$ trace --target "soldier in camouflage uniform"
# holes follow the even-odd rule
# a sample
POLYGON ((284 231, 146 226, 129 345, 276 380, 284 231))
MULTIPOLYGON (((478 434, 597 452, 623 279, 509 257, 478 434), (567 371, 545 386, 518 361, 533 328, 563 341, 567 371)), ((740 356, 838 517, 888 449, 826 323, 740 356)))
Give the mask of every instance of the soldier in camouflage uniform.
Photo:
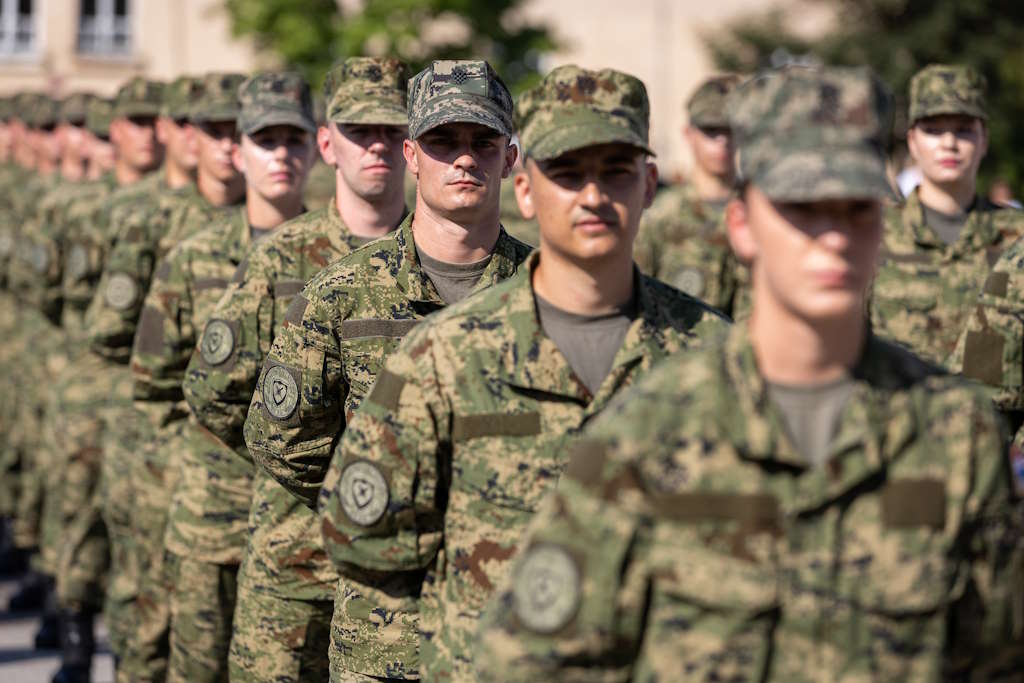
POLYGON ((735 304, 746 297, 740 290, 749 285, 745 267, 737 261, 729 245, 724 224, 724 209, 732 192, 735 179, 732 138, 727 119, 726 104, 728 95, 740 83, 740 77, 733 75, 711 77, 699 86, 687 102, 689 123, 683 131, 694 158, 693 178, 688 184, 669 188, 659 193, 650 210, 645 213, 635 249, 637 262, 645 273, 665 281, 732 315, 735 304))
MULTIPOLYGON (((285 314, 258 381, 245 425, 245 440, 257 465, 313 509, 333 448, 353 411, 368 393, 385 359, 405 334, 429 314, 513 275, 528 253, 528 247, 508 236, 499 224, 499 185, 515 163, 516 151, 512 145, 512 100, 505 86, 485 61, 436 61, 409 82, 409 139, 404 144, 404 156, 417 181, 416 208, 391 236, 377 240, 328 266, 309 282, 285 314)), ((331 680, 418 679, 417 597, 424 572, 399 576, 362 572, 344 577, 337 586, 331 636, 331 680)))
POLYGON ((637 78, 612 70, 590 71, 564 65, 519 98, 517 119, 527 172, 515 179, 519 204, 525 216, 538 218, 542 245, 516 276, 437 314, 409 334, 386 361, 369 396, 348 421, 319 495, 325 546, 344 579, 349 567, 395 576, 427 571, 420 599, 421 677, 426 680, 472 680, 473 644, 479 613, 494 586, 501 583, 522 531, 545 494, 554 487, 565 464, 566 446, 581 428, 658 361, 726 331, 724 318, 702 302, 633 270, 632 245, 643 209, 650 204, 656 185, 656 168, 647 160, 649 107, 645 88, 637 78))
MULTIPOLYGON (((105 346, 110 354, 131 355, 131 340, 137 335, 137 323, 156 268, 176 244, 201 231, 238 216, 245 193, 245 182, 230 158, 236 140, 237 88, 246 78, 240 74, 210 73, 203 77, 201 91, 191 102, 188 117, 195 130, 197 158, 195 190, 187 185, 180 195, 158 197, 159 213, 129 224, 112 255, 99 288, 107 294, 102 301, 95 300, 90 330, 94 346, 105 346)), ((178 399, 166 401, 148 401, 144 419, 135 418, 139 446, 131 458, 125 482, 123 472, 115 479, 107 478, 108 485, 132 492, 130 563, 139 574, 135 612, 136 623, 125 668, 136 680, 162 682, 166 679, 169 647, 170 610, 168 577, 164 569, 164 539, 168 508, 176 480, 174 468, 168 466, 167 457, 174 449, 165 442, 175 436, 188 408, 178 399)), ((172 395, 178 396, 177 387, 171 387, 172 395)))
MULTIPOLYGON (((407 134, 406 89, 409 74, 406 66, 396 59, 350 58, 330 71, 324 85, 328 121, 317 131, 322 157, 335 171, 337 188, 331 205, 296 218, 253 247, 208 321, 197 352, 192 357, 182 389, 199 422, 236 452, 234 457, 205 463, 208 481, 231 481, 252 475, 253 465, 241 432, 252 395, 274 333, 291 301, 309 279, 329 263, 395 228, 406 214, 403 196, 405 164, 401 145, 407 134)), ((327 679, 330 626, 337 575, 325 554, 314 512, 263 471, 256 471, 251 496, 237 496, 239 509, 224 514, 230 499, 213 490, 201 509, 211 519, 194 522, 215 531, 225 517, 243 522, 230 538, 245 549, 240 569, 229 664, 231 681, 323 681, 327 679)))
POLYGON ((883 199, 890 194, 882 155, 888 123, 884 88, 866 70, 792 67, 766 72, 738 88, 731 116, 744 188, 726 210, 731 243, 752 267, 753 309, 749 324, 736 325, 722 346, 671 358, 592 424, 573 448, 565 476, 531 525, 510 580, 488 607, 476 662, 481 680, 630 680, 833 681, 967 679, 981 664, 998 666, 1002 646, 1017 646, 1006 621, 1019 607, 1020 532, 1008 520, 1010 493, 1000 423, 984 395, 953 376, 870 333, 862 311, 866 290, 881 241, 883 199))
MULTIPOLYGON (((233 155, 235 166, 244 174, 247 184, 246 204, 234 216, 192 236, 171 250, 158 269, 141 315, 132 354, 136 402, 147 412, 167 410, 164 405, 182 401, 181 382, 199 333, 251 244, 301 212, 304 184, 315 153, 310 91, 304 79, 296 73, 268 73, 254 76, 240 86, 238 126, 242 138, 233 155)), ((169 681, 226 681, 236 576, 242 553, 251 489, 251 467, 208 469, 208 463, 234 462, 232 450, 190 418, 162 427, 174 429, 175 435, 157 445, 165 450, 160 460, 176 471, 176 483, 170 505, 165 542, 171 616, 170 649, 167 677, 169 681)))
POLYGON ((887 219, 885 242, 870 304, 872 326, 877 334, 901 343, 927 359, 946 366, 991 268, 1004 250, 1024 232, 1024 212, 998 207, 976 193, 976 175, 988 144, 984 78, 967 66, 931 65, 911 79, 908 142, 911 155, 922 170, 922 183, 898 210, 891 211, 887 219))

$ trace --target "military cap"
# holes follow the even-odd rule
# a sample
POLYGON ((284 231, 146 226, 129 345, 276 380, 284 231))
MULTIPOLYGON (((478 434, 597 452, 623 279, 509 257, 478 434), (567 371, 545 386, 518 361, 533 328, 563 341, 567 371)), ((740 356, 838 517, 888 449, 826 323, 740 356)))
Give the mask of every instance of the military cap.
POLYGON ((13 97, 2 97, 0 100, 0 121, 5 123, 12 117, 14 108, 14 101, 13 97))
POLYGON ((60 102, 59 122, 77 126, 84 125, 87 115, 89 103, 95 96, 89 93, 73 93, 60 102))
POLYGON ((890 97, 884 85, 865 68, 832 68, 788 66, 766 71, 740 85, 730 101, 730 123, 736 144, 741 180, 753 183, 772 199, 783 201, 811 201, 846 198, 892 198, 893 192, 886 178, 883 152, 889 129, 890 97))
POLYGON ((238 117, 240 106, 238 100, 238 88, 247 79, 243 74, 233 73, 213 72, 205 75, 202 80, 203 95, 191 105, 188 117, 195 122, 210 121, 235 121, 238 117))
POLYGON ((359 123, 404 126, 408 124, 407 91, 410 73, 406 64, 395 58, 352 57, 333 67, 327 75, 323 87, 327 120, 336 123, 359 123))
POLYGON ((690 125, 702 128, 724 128, 729 126, 728 121, 727 100, 729 95, 739 84, 742 80, 740 76, 733 74, 726 74, 712 77, 706 80, 696 89, 687 102, 686 107, 690 125))
POLYGON ((88 104, 85 126, 90 132, 99 137, 107 137, 109 134, 109 128, 114 116, 114 101, 111 99, 96 97, 88 104))
POLYGON ((11 117, 17 119, 27 126, 31 125, 32 116, 36 99, 39 95, 35 93, 21 92, 12 97, 12 104, 11 117))
POLYGON ((514 130, 512 121, 513 105, 511 96, 506 86, 485 60, 438 60, 414 76, 409 83, 408 117, 410 138, 415 139, 430 129, 449 123, 463 122, 480 124, 493 129, 502 134, 511 136, 514 130))
POLYGON ((913 77, 910 84, 909 120, 911 124, 926 117, 948 114, 962 114, 986 120, 987 115, 985 99, 986 79, 971 67, 960 65, 947 65, 933 64, 924 68, 913 77))
POLYGON ((520 96, 516 111, 521 144, 525 155, 539 160, 555 158, 567 152, 593 145, 612 143, 625 143, 652 154, 648 144, 649 116, 649 101, 644 84, 636 77, 610 69, 590 71, 571 64, 554 69, 535 87, 520 96))
POLYGON ((164 84, 158 81, 147 79, 140 77, 135 77, 122 86, 117 93, 114 100, 114 113, 116 118, 125 118, 135 116, 158 116, 163 97, 164 84))
POLYGON ((189 76, 181 76, 170 83, 165 87, 159 115, 174 119, 188 118, 192 105, 203 95, 202 80, 189 76))
POLYGON ((50 127, 57 124, 60 110, 60 105, 58 101, 46 95, 41 95, 35 98, 32 110, 30 126, 39 129, 50 127))
POLYGON ((301 74, 294 72, 269 72, 255 75, 249 78, 239 87, 238 98, 240 105, 240 112, 238 116, 238 128, 243 133, 249 135, 268 127, 276 125, 289 125, 312 133, 316 132, 316 123, 313 117, 311 92, 308 83, 301 74))

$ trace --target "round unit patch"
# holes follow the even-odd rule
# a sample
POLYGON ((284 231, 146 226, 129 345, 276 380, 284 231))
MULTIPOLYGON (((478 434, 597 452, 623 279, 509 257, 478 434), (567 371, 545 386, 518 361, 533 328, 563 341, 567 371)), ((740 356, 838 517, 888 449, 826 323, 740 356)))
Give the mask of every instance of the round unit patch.
POLYGON ((88 255, 84 246, 80 244, 74 244, 71 248, 67 258, 66 273, 69 280, 76 281, 82 278, 86 273, 88 269, 88 255))
POLYGON ((387 483, 381 471, 374 465, 365 461, 356 461, 347 466, 341 476, 340 495, 343 511, 352 521, 361 526, 369 527, 378 522, 386 510, 389 500, 389 491, 387 483))
POLYGON ((108 305, 116 310, 124 310, 129 308, 135 303, 138 292, 138 288, 134 279, 128 275, 123 273, 114 273, 109 279, 104 294, 104 298, 108 305))
POLYGON ((39 273, 44 273, 48 268, 50 261, 50 256, 48 251, 45 246, 37 245, 31 249, 31 262, 35 270, 39 273))
POLYGON ((288 370, 281 366, 273 366, 266 373, 263 383, 263 397, 266 408, 270 415, 279 420, 288 419, 294 412, 298 403, 298 388, 294 378, 288 370))
POLYGON ((690 296, 697 297, 701 296, 704 292, 705 283, 703 274, 698 270, 690 268, 686 268, 679 273, 675 279, 676 286, 682 291, 690 296))
POLYGON ((577 612, 582 594, 581 578, 576 563, 566 550, 554 545, 543 544, 534 546, 527 552, 516 573, 513 585, 514 608, 517 616, 524 626, 538 633, 554 633, 568 624, 577 612))
POLYGON ((5 257, 12 253, 14 246, 14 241, 10 232, 5 231, 0 233, 0 256, 5 257))
POLYGON ((231 327, 226 321, 214 319, 209 322, 204 331, 200 349, 202 359, 210 365, 218 365, 226 361, 230 356, 234 348, 235 338, 231 327))

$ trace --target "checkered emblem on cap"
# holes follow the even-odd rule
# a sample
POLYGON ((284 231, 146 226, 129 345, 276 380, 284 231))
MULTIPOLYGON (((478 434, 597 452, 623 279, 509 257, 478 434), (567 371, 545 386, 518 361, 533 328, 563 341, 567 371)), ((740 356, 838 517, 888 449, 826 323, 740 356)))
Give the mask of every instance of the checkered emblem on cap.
POLYGON ((450 80, 458 84, 464 84, 468 78, 468 75, 465 70, 461 67, 457 67, 452 70, 450 76, 450 80))

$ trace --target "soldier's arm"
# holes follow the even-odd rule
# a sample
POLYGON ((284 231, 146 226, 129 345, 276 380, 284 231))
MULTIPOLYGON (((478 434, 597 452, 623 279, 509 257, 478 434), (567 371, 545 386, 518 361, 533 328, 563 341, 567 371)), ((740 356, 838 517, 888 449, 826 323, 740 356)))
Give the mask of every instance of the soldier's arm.
POLYGON ((377 571, 406 571, 426 568, 433 560, 442 541, 444 505, 449 482, 440 476, 450 461, 450 413, 434 362, 435 344, 427 325, 411 333, 388 359, 371 392, 350 419, 336 449, 320 495, 319 506, 325 548, 341 572, 348 564, 377 571))
POLYGON ((198 346, 190 361, 183 386, 185 397, 200 423, 239 453, 248 454, 244 448, 243 427, 262 366, 272 340, 273 310, 275 306, 274 288, 263 267, 247 259, 241 263, 231 283, 218 303, 198 341, 198 346))
POLYGON ((181 384, 191 351, 193 341, 191 291, 189 286, 188 251, 176 248, 169 253, 167 259, 158 266, 149 292, 145 298, 132 351, 132 370, 134 377, 134 395, 136 400, 160 402, 165 401, 180 401, 182 397, 181 384))
POLYGON ((245 442, 257 465, 308 506, 315 509, 320 487, 329 464, 333 445, 344 428, 343 401, 347 388, 342 371, 338 340, 328 308, 317 295, 313 280, 292 302, 284 316, 253 392, 244 428, 245 442))

